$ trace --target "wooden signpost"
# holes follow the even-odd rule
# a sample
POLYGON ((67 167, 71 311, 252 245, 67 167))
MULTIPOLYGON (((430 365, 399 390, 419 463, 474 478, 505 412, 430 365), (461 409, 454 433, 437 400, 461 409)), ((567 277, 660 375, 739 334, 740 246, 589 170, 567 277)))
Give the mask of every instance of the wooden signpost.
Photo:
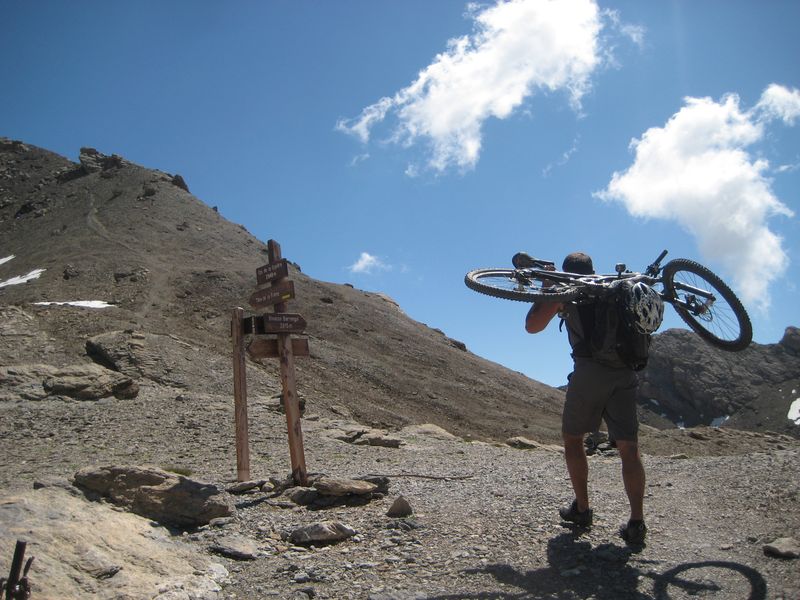
POLYGON ((281 257, 280 245, 272 239, 268 243, 269 263, 257 269, 256 276, 259 287, 251 296, 249 302, 255 308, 274 307, 274 312, 246 317, 242 308, 236 308, 233 313, 232 322, 235 414, 237 458, 237 477, 240 482, 250 480, 249 443, 247 427, 247 412, 244 335, 253 335, 245 349, 253 358, 278 358, 280 362, 280 373, 283 395, 283 404, 287 420, 288 438, 293 480, 300 485, 307 485, 307 476, 300 419, 299 400, 296 391, 294 364, 294 356, 309 356, 308 340, 303 338, 292 338, 290 334, 303 332, 307 324, 302 315, 286 312, 286 302, 295 297, 294 283, 288 280, 288 262, 281 257), (260 337, 271 334, 277 337, 260 337))

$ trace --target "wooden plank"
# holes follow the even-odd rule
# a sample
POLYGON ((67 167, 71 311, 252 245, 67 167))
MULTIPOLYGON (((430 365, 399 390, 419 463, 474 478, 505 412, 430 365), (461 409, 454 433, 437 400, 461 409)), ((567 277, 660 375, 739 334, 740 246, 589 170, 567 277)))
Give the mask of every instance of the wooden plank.
POLYGON ((249 300, 250 305, 255 308, 261 308, 283 303, 295 297, 294 283, 292 281, 284 280, 277 283, 273 283, 271 287, 259 290, 252 294, 249 300))
MULTIPOLYGON (((278 340, 274 338, 254 338, 247 346, 247 351, 250 356, 255 359, 268 358, 280 358, 278 340)), ((306 357, 310 355, 308 340, 307 338, 293 338, 291 341, 293 356, 306 357)))
POLYGON ((237 481, 250 481, 249 439, 248 428, 247 403, 246 369, 242 330, 242 324, 244 311, 240 306, 233 310, 232 319, 233 359, 235 419, 235 428, 237 463, 237 481))
POLYGON ((286 259, 282 259, 276 262, 271 262, 258 268, 256 272, 257 280, 257 284, 263 284, 288 277, 288 262, 286 259))
POLYGON ((280 356, 280 370, 283 394, 284 406, 287 422, 287 429, 293 480, 301 486, 307 486, 307 475, 300 415, 299 400, 296 390, 293 347, 295 342, 300 340, 291 339, 288 334, 279 334, 277 339, 280 356))
MULTIPOLYGON (((303 486, 307 486, 307 472, 304 451, 300 417, 299 402, 295 389, 294 364, 294 354, 300 356, 301 352, 294 352, 295 342, 302 341, 307 345, 307 340, 290 340, 289 334, 278 334, 278 341, 280 360, 280 369, 285 411, 287 422, 288 439, 292 472, 292 477, 295 483, 303 486)), ((268 240, 268 257, 270 263, 276 263, 282 259, 281 249, 279 244, 274 240, 268 240)), ((286 302, 275 303, 275 313, 287 313, 286 302)))

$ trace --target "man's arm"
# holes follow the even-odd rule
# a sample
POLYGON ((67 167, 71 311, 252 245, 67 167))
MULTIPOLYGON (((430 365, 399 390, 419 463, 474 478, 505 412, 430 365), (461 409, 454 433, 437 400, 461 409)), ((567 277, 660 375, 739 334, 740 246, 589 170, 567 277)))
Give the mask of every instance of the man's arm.
POLYGON ((550 302, 541 302, 533 304, 526 317, 525 328, 528 333, 534 334, 542 331, 552 319, 562 308, 562 303, 550 302))

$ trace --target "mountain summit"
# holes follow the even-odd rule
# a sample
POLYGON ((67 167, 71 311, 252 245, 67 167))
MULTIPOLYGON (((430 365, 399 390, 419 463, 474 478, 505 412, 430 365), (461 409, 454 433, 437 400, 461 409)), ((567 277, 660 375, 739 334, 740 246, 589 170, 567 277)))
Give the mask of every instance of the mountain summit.
MULTIPOLYGON (((138 166, 116 155, 106 156, 91 148, 81 148, 80 164, 23 142, 0 140, 0 230, 3 240, 0 282, 37 272, 27 283, 0 288, 4 328, 18 333, 5 335, 0 351, 0 363, 7 365, 44 362, 56 366, 91 362, 98 352, 87 353, 87 341, 98 336, 110 337, 129 354, 130 372, 148 381, 191 392, 231 394, 232 384, 230 317, 233 307, 245 306, 256 285, 255 270, 267 261, 267 245, 190 194, 182 177, 138 166), (100 301, 113 305, 109 308, 90 308, 36 303, 100 301)), ((408 318, 391 298, 344 285, 316 281, 291 264, 290 275, 296 286, 296 300, 290 303, 290 311, 301 313, 308 323, 311 357, 298 360, 298 393, 315 413, 328 414, 345 409, 360 421, 391 428, 430 421, 459 435, 480 439, 503 439, 520 434, 547 442, 558 441, 562 392, 477 356, 440 331, 408 318)), ((248 363, 251 398, 277 393, 277 370, 272 361, 248 363)), ((280 242, 280 230, 271 235, 280 242)), ((283 251, 291 259, 291 247, 283 251)))

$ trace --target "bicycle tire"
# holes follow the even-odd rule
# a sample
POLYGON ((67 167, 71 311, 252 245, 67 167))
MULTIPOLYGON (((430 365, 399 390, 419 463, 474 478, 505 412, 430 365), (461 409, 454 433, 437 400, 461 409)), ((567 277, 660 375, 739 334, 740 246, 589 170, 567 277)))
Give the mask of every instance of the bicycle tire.
POLYGON ((573 299, 581 293, 581 284, 562 283, 558 282, 548 287, 542 287, 543 279, 536 277, 532 277, 528 285, 521 284, 514 276, 515 270, 511 269, 491 268, 473 270, 465 275, 465 285, 474 291, 493 297, 524 302, 565 302, 573 299))
MULTIPOLYGON (((688 591, 689 595, 697 595, 691 591, 692 584, 699 589, 702 585, 691 581, 685 576, 678 577, 684 572, 709 568, 726 569, 740 574, 746 581, 746 586, 750 588, 750 593, 744 600, 765 600, 767 596, 767 584, 760 572, 751 567, 730 561, 712 561, 681 564, 654 578, 656 582, 653 588, 654 598, 658 600, 668 600, 673 597, 670 593, 670 586, 675 585, 690 589, 688 591)), ((725 594, 725 590, 721 591, 725 594)))
MULTIPOLYGON (((741 351, 748 347, 752 339, 752 325, 746 310, 734 292, 716 275, 706 267, 688 259, 675 259, 666 264, 663 270, 664 287, 667 297, 681 298, 680 283, 699 288, 706 288, 714 294, 716 298, 712 306, 702 315, 694 313, 680 306, 673 304, 678 314, 687 325, 705 341, 718 348, 728 351, 741 351)), ((684 297, 692 296, 683 291, 684 297)))

